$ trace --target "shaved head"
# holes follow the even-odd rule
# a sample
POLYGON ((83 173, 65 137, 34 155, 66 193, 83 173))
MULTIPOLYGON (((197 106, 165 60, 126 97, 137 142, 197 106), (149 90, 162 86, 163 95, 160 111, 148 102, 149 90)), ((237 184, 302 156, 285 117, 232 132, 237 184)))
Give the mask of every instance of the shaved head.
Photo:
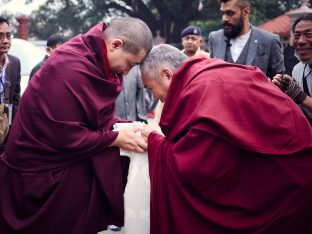
POLYGON ((112 38, 119 38, 124 42, 124 46, 125 50, 131 53, 136 55, 140 52, 142 48, 148 53, 152 49, 152 44, 153 36, 149 28, 146 23, 141 20, 137 18, 129 17, 123 17, 121 18, 117 18, 112 20, 108 27, 105 31, 104 36, 105 39, 112 38))

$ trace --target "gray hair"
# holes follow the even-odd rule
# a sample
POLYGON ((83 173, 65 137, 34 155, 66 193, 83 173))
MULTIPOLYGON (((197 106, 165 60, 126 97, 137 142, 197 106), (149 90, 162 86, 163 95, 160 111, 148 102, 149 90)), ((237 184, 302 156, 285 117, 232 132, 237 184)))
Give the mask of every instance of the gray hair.
POLYGON ((170 69, 174 72, 177 68, 179 68, 184 61, 188 58, 185 54, 176 48, 170 45, 166 44, 160 44, 162 45, 155 46, 153 47, 140 66, 142 76, 157 80, 160 78, 160 72, 162 68, 166 67, 170 69))
POLYGON ((153 37, 152 33, 150 29, 145 22, 137 18, 129 17, 123 17, 121 18, 117 18, 111 21, 108 27, 105 31, 104 36, 105 39, 110 38, 118 38, 124 41, 125 50, 131 53, 136 55, 140 52, 142 48, 148 53, 152 49, 153 37))

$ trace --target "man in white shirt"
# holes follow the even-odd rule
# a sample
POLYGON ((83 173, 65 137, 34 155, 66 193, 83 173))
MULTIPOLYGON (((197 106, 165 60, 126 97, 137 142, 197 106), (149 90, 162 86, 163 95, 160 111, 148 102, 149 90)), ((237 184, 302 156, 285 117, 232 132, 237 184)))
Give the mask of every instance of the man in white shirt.
POLYGON ((219 58, 232 63, 258 66, 267 76, 271 78, 276 74, 285 71, 283 56, 281 48, 281 44, 278 36, 268 32, 259 29, 251 25, 249 18, 251 10, 250 4, 250 0, 220 0, 221 4, 220 10, 222 15, 223 25, 223 29, 210 33, 209 37, 210 55, 211 58, 219 58))

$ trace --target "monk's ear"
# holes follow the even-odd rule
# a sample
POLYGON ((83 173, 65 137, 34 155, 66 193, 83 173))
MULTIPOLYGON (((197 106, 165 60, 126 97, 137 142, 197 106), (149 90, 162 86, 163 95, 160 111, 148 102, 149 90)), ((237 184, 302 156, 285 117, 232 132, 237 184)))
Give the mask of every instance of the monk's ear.
POLYGON ((168 82, 166 81, 171 81, 172 77, 173 77, 173 73, 171 69, 169 68, 165 68, 167 67, 163 68, 162 67, 161 74, 161 78, 162 80, 168 82))
POLYGON ((110 48, 111 50, 115 50, 119 48, 123 47, 124 44, 122 40, 120 39, 113 39, 110 44, 110 48))

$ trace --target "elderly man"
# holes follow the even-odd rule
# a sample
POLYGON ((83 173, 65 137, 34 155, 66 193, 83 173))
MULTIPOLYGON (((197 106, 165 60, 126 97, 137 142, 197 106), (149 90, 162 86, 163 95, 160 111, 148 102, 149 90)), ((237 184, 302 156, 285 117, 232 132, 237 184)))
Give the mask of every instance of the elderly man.
POLYGON ((112 127, 114 123, 115 101, 122 88, 123 79, 122 75, 127 74, 134 65, 141 63, 152 46, 152 33, 144 22, 135 18, 126 17, 113 20, 108 27, 101 22, 84 35, 78 35, 56 50, 39 71, 35 74, 25 92, 8 139, 6 151, 0 157, 0 233, 14 233, 35 234, 39 233, 68 234, 93 234, 106 229, 109 224, 123 226, 124 213, 123 208, 122 165, 119 153, 119 147, 129 151, 144 152, 147 143, 136 133, 142 127, 134 127, 112 132, 112 127))
POLYGON ((268 32, 259 29, 251 25, 249 18, 251 11, 250 0, 220 0, 221 4, 220 10, 222 15, 223 24, 223 28, 215 32, 211 32, 209 36, 210 54, 211 58, 219 58, 232 63, 258 66, 266 75, 272 79, 275 74, 285 71, 283 56, 281 48, 281 44, 278 36, 268 32))
POLYGON ((297 233, 307 234, 312 233, 311 219, 312 215, 312 131, 307 120, 293 101, 275 87, 259 69, 253 66, 239 65, 225 62, 221 60, 202 57, 194 57, 187 60, 182 52, 168 45, 160 45, 152 49, 141 66, 142 75, 144 84, 152 90, 154 97, 165 102, 160 124, 164 136, 147 127, 141 134, 148 140, 148 151, 151 186, 151 234, 188 233, 204 234, 209 233, 253 233, 274 234, 297 233))
POLYGON ((311 96, 312 92, 312 13, 308 13, 300 17, 294 22, 292 30, 293 32, 293 44, 297 54, 300 61, 294 68, 292 74, 293 78, 286 74, 278 74, 274 77, 272 82, 278 86, 298 104, 299 104, 302 110, 308 119, 312 126, 312 100, 311 96))
POLYGON ((200 48, 201 45, 203 40, 201 35, 201 31, 199 27, 191 25, 191 26, 186 27, 181 33, 182 42, 183 50, 182 50, 188 57, 202 55, 209 56, 209 54, 205 51, 200 48))

